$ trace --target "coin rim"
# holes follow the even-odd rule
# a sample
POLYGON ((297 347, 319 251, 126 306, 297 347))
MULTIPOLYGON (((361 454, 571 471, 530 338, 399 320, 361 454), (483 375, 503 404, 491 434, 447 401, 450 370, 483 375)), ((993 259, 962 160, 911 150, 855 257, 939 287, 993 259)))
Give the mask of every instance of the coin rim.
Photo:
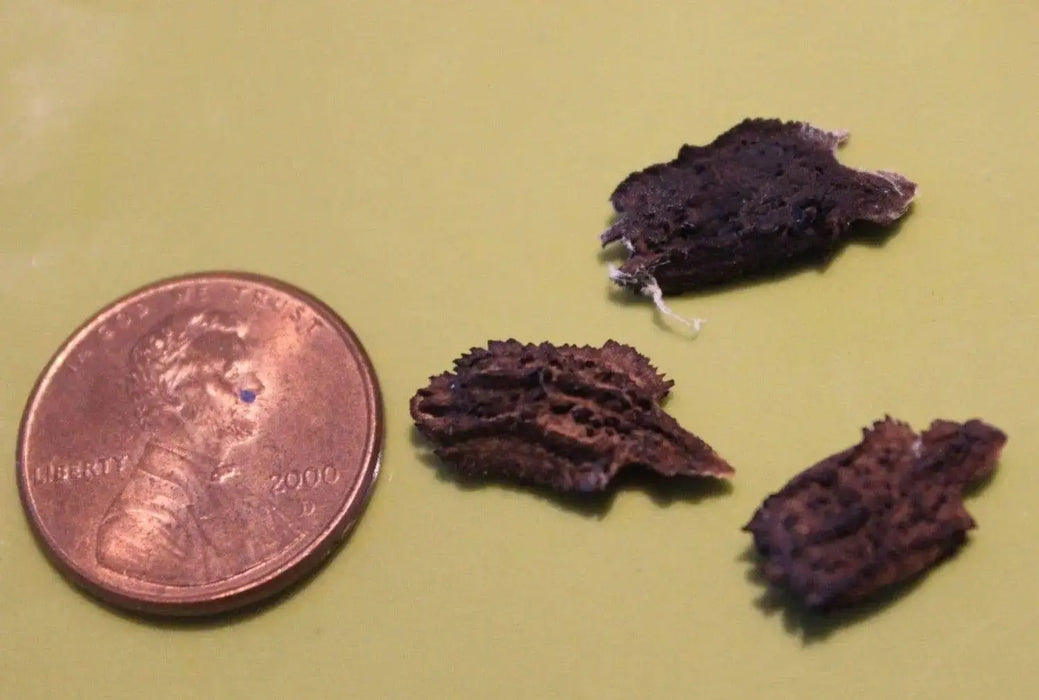
MULTIPOLYGON (((380 468, 384 437, 383 406, 380 387, 369 354, 349 325, 327 304, 295 285, 260 274, 240 271, 209 271, 167 277, 139 287, 95 311, 64 340, 48 361, 33 385, 20 420, 15 459, 19 495, 33 534, 47 558, 69 579, 87 592, 108 603, 131 611, 157 615, 192 616, 221 613, 256 603, 281 592, 305 578, 321 565, 347 536, 363 513, 371 497, 380 468), (369 409, 371 428, 367 437, 359 478, 340 509, 297 555, 262 576, 216 594, 192 595, 189 587, 172 589, 173 595, 134 594, 99 583, 82 571, 49 536, 41 520, 27 482, 28 470, 26 462, 27 432, 30 420, 37 410, 42 391, 67 359, 73 346, 87 336, 99 318, 120 307, 167 288, 189 283, 242 281, 269 287, 304 302, 329 322, 356 359, 369 409)), ((228 580, 249 574, 245 571, 228 580)))

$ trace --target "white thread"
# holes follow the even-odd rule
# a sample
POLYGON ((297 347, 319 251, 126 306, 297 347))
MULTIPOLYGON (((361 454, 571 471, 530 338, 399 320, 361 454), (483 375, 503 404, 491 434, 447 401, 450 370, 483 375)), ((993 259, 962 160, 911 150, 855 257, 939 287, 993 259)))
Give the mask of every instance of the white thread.
POLYGON ((655 305, 659 311, 686 326, 692 331, 694 337, 700 333, 705 320, 700 318, 687 318, 676 313, 663 301, 663 293, 658 283, 650 276, 647 281, 643 286, 641 290, 643 294, 651 297, 655 305))
MULTIPOLYGON (((700 332, 706 319, 698 318, 687 318, 673 311, 663 300, 663 291, 652 275, 646 273, 640 275, 641 281, 639 290, 643 295, 651 298, 659 312, 684 325, 692 331, 692 337, 696 337, 700 332)), ((626 285, 638 280, 635 276, 622 272, 614 265, 609 265, 609 275, 612 280, 626 285)))

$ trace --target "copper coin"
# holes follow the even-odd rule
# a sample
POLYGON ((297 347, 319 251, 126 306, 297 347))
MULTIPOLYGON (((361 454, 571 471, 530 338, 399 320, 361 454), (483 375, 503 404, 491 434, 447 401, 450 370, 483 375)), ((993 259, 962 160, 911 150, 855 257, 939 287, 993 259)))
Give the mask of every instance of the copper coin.
POLYGON ((110 604, 160 614, 204 614, 236 608, 274 594, 315 569, 361 514, 377 473, 382 439, 381 403, 375 373, 357 337, 333 311, 310 295, 283 283, 249 274, 201 274, 163 281, 138 290, 100 311, 64 342, 39 379, 23 415, 17 454, 18 485, 31 524, 54 563, 75 581, 110 604))

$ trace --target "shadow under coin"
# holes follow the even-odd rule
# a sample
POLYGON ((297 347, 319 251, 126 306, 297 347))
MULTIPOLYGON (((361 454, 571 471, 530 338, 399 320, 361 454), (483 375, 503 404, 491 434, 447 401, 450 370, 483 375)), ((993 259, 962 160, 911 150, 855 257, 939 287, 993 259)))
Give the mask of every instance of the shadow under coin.
POLYGON ((268 612, 305 591, 313 580, 325 570, 331 560, 339 555, 360 524, 359 520, 333 547, 331 551, 298 580, 275 592, 264 596, 257 600, 229 610, 188 615, 180 614, 167 614, 135 610, 112 603, 97 597, 89 591, 65 579, 69 586, 93 604, 132 623, 170 630, 207 630, 230 627, 245 623, 268 612))

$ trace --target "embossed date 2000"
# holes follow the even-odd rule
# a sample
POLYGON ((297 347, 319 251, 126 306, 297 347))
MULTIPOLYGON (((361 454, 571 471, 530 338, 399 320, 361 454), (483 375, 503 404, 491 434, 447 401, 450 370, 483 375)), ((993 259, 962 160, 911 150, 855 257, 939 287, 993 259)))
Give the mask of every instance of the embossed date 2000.
POLYGON ((302 470, 294 469, 272 474, 270 478, 270 490, 273 495, 278 495, 293 491, 318 488, 322 486, 334 484, 340 480, 341 476, 337 468, 331 464, 321 467, 308 467, 302 470))

